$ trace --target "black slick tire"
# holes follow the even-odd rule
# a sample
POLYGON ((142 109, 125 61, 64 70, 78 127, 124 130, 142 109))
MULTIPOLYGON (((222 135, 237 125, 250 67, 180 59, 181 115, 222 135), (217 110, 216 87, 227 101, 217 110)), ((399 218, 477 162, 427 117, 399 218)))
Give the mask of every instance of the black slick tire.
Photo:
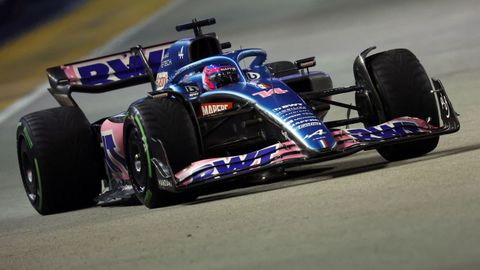
POLYGON ((193 124, 187 111, 179 101, 169 98, 152 99, 148 98, 130 106, 124 128, 124 134, 127 163, 131 181, 137 197, 143 204, 149 208, 154 208, 168 205, 183 201, 186 198, 194 199, 196 197, 189 193, 172 193, 164 190, 159 187, 155 173, 154 166, 151 161, 154 154, 150 147, 153 143, 153 139, 161 141, 166 153, 171 168, 174 174, 200 158, 199 150, 196 136, 193 124))
POLYGON ((88 121, 82 112, 78 108, 60 107, 31 113, 21 118, 17 130, 17 152, 21 176, 30 203, 40 214, 45 215, 87 207, 95 204, 94 199, 100 192, 101 185, 100 181, 103 174, 103 162, 101 158, 100 146, 96 139, 88 121))
MULTIPOLYGON (((406 116, 415 117, 426 120, 430 118, 430 125, 439 126, 439 115, 434 95, 431 92, 432 86, 429 78, 420 62, 413 53, 406 49, 396 49, 379 53, 371 56, 366 59, 366 64, 381 104, 373 104, 384 114, 377 117, 381 122, 391 120, 398 117, 406 116)), ((437 137, 416 141, 396 144, 379 148, 377 150, 386 160, 393 161, 406 159, 421 156, 435 149, 440 139, 437 137)))

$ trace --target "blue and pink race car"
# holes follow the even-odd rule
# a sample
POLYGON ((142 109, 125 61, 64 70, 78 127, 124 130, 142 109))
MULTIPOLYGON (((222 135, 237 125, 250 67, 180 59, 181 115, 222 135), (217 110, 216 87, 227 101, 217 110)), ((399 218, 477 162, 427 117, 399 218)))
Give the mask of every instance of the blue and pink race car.
POLYGON ((266 63, 267 55, 263 49, 230 50, 230 42, 221 43, 215 33, 203 34, 202 27, 216 23, 214 18, 176 26, 177 31, 193 29, 194 37, 147 47, 138 46, 124 52, 46 69, 51 86, 49 91, 61 106, 29 114, 20 119, 17 132, 18 159, 23 183, 30 202, 40 214, 48 214, 90 206, 96 203, 105 204, 136 199, 150 208, 195 199, 205 186, 232 180, 270 177, 291 166, 340 158, 364 150, 376 149, 386 160, 393 161, 421 156, 435 149, 441 135, 458 131, 460 126, 457 116, 439 80, 429 78, 416 57, 407 49, 397 49, 368 55, 375 47, 367 49, 356 58, 353 66, 356 86, 333 88, 329 74, 311 70, 315 65, 314 57, 297 60, 266 63), (146 96, 132 103, 127 110, 90 123, 71 96, 73 92, 97 94, 139 84, 151 84, 146 96), (345 119, 323 121, 331 106, 343 107, 349 116, 345 119), (349 93, 355 94, 355 105, 334 101, 333 96, 349 93))

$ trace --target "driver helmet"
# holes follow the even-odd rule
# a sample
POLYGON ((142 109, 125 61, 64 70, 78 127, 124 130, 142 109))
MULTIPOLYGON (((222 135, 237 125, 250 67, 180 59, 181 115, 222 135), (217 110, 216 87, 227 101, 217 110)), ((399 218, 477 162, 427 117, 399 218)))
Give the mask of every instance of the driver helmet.
POLYGON ((213 90, 232 83, 238 82, 238 74, 236 69, 234 66, 228 65, 210 64, 212 65, 205 66, 203 70, 202 75, 203 87, 207 90, 213 90))

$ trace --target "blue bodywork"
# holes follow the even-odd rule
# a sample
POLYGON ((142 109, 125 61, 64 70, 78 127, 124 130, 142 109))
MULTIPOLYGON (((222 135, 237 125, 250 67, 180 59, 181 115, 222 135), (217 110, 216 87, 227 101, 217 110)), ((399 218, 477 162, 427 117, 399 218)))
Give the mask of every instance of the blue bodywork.
POLYGON ((331 133, 324 124, 297 93, 281 80, 272 76, 264 63, 267 57, 266 51, 259 49, 243 49, 209 57, 190 63, 186 52, 192 39, 186 39, 178 41, 171 46, 163 59, 158 73, 168 72, 168 82, 163 89, 170 89, 182 95, 186 99, 192 101, 218 95, 245 100, 255 107, 259 112, 274 120, 276 124, 288 133, 290 138, 310 151, 319 152, 336 147, 336 142, 331 133), (204 67, 211 64, 229 65, 235 67, 239 72, 239 81, 211 91, 207 91, 203 88, 201 72, 204 67), (253 58, 247 68, 242 69, 239 63, 248 58, 253 58), (198 92, 194 93, 188 89, 198 89, 198 92))

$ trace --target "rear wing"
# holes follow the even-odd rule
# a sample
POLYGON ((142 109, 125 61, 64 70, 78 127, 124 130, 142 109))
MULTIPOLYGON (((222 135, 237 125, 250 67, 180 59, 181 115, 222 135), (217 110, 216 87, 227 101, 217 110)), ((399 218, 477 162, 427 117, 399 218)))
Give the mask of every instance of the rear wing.
POLYGON ((47 74, 50 85, 49 91, 62 106, 77 106, 71 95, 72 92, 88 93, 101 93, 127 87, 151 82, 159 68, 163 58, 167 53, 169 48, 173 42, 169 42, 143 48, 139 46, 130 50, 73 63, 52 67, 47 69, 47 74), (148 68, 143 64, 148 62, 148 68))

